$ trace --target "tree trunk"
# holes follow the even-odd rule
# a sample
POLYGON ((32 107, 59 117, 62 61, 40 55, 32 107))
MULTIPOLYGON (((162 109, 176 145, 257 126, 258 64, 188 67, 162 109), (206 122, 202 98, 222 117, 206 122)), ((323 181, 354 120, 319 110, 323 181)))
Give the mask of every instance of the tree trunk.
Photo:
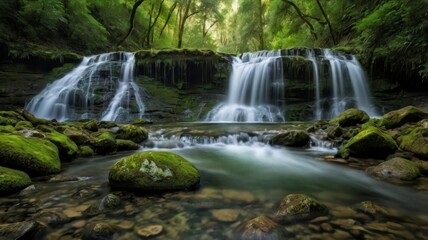
POLYGON ((116 47, 120 46, 128 37, 131 33, 133 29, 134 25, 134 20, 136 13, 136 12, 138 8, 144 1, 145 0, 138 0, 134 3, 130 18, 129 23, 130 21, 130 25, 126 35, 125 34, 124 38, 119 41, 116 45, 116 47))
POLYGON ((328 17, 322 6, 320 1, 318 0, 316 0, 319 7, 326 21, 329 28, 330 34, 334 45, 336 45, 336 40, 335 38, 333 29, 328 17))

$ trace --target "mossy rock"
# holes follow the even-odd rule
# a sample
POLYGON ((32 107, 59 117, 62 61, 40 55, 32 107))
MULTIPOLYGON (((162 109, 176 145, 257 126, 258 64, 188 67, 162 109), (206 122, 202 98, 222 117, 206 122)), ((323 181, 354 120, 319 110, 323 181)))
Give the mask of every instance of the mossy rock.
POLYGON ((46 135, 47 139, 56 145, 59 151, 60 159, 64 161, 69 161, 75 158, 76 158, 78 151, 78 147, 70 138, 65 135, 58 132, 52 129, 50 132, 46 133, 46 135))
POLYGON ((0 133, 0 165, 23 171, 32 176, 38 176, 58 173, 61 169, 61 164, 57 147, 48 140, 36 138, 29 138, 18 135, 0 133))
POLYGON ((72 127, 67 127, 63 130, 63 134, 67 136, 68 137, 79 146, 86 145, 92 146, 95 140, 95 138, 90 134, 84 130, 72 127))
POLYGON ((9 125, 5 125, 7 126, 0 126, 0 133, 12 133, 16 131, 16 130, 13 126, 9 125))
POLYGON ((0 116, 6 118, 14 120, 17 122, 25 120, 25 118, 17 112, 13 111, 0 111, 0 116))
POLYGON ((19 121, 15 126, 16 130, 21 130, 31 128, 33 128, 33 124, 31 122, 27 121, 19 121))
POLYGON ((298 221, 307 220, 320 216, 325 215, 329 212, 326 206, 320 203, 315 199, 303 194, 289 194, 282 199, 279 207, 275 214, 275 218, 284 223, 290 222, 294 222, 298 221))
POLYGON ((148 133, 146 129, 142 127, 134 125, 126 124, 128 125, 122 125, 117 133, 117 138, 119 139, 130 140, 136 143, 140 143, 146 140, 148 136, 148 133))
POLYGON ((152 124, 152 122, 150 121, 148 121, 144 119, 138 118, 139 119, 135 119, 131 124, 133 125, 140 126, 146 126, 144 125, 152 124))
POLYGON ((94 156, 95 154, 94 150, 89 146, 81 146, 79 147, 78 156, 81 157, 86 158, 94 156))
POLYGON ((16 125, 18 121, 13 119, 8 118, 0 116, 0 126, 12 125, 12 126, 16 125))
POLYGON ((116 151, 117 147, 116 138, 114 134, 108 131, 103 131, 105 132, 100 132, 95 135, 94 147, 96 152, 101 155, 105 155, 116 151))
POLYGON ((398 140, 400 148, 406 151, 412 152, 413 153, 417 156, 423 159, 428 160, 428 120, 424 120, 418 123, 418 124, 409 134, 399 137, 398 140))
POLYGON ((116 141, 117 147, 117 151, 121 151, 138 150, 140 147, 140 145, 135 143, 135 142, 129 140, 117 139, 116 141))
POLYGON ((344 127, 354 126, 358 124, 363 124, 367 122, 370 118, 367 113, 361 110, 352 108, 346 110, 330 121, 330 123, 335 124, 339 124, 339 126, 344 127))
POLYGON ((192 188, 199 184, 200 180, 200 174, 194 165, 182 157, 174 153, 157 151, 145 151, 124 158, 115 163, 110 170, 109 177, 110 186, 121 189, 127 189, 143 191, 156 191, 188 189, 192 188))
POLYGON ((19 191, 23 189, 31 184, 31 180, 29 176, 25 173, 21 171, 3 167, 0 166, 0 195, 5 195, 13 193, 19 191))
POLYGON ((420 176, 420 171, 417 165, 413 162, 409 160, 403 158, 397 157, 384 162, 379 165, 367 168, 366 172, 374 176, 385 179, 398 179, 406 181, 413 180, 420 176))
POLYGON ((19 112, 25 119, 27 121, 31 122, 33 126, 44 125, 51 126, 56 125, 56 122, 54 121, 50 121, 45 119, 41 119, 36 117, 32 114, 29 112, 25 110, 23 110, 19 112))
POLYGON ((299 147, 307 145, 309 141, 309 136, 305 131, 299 130, 291 130, 277 135, 273 137, 269 142, 273 145, 292 146, 299 147))
POLYGON ((383 126, 387 129, 390 129, 402 126, 406 123, 417 122, 425 118, 428 118, 428 114, 417 108, 413 106, 408 106, 401 109, 394 111, 392 111, 386 114, 381 117, 379 125, 383 126))
POLYGON ((339 150, 338 155, 344 158, 348 158, 349 156, 362 157, 370 157, 384 159, 387 155, 395 152, 398 148, 396 143, 392 137, 380 130, 374 127, 369 127, 362 131, 352 138, 339 150))
POLYGON ((93 132, 97 132, 99 128, 99 122, 96 120, 92 119, 92 120, 85 122, 82 127, 87 130, 93 132))
POLYGON ((100 123, 99 121, 98 127, 100 128, 109 129, 115 127, 117 127, 118 126, 116 122, 110 121, 101 121, 100 123))

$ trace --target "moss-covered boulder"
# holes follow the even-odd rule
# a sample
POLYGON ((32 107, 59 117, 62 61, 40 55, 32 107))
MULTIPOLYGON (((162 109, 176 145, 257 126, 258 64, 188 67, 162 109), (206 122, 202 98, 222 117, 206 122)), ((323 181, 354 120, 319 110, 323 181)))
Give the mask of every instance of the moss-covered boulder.
POLYGON ((379 165, 367 168, 366 172, 373 176, 385 179, 398 179, 406 181, 413 180, 420 176, 420 171, 417 165, 413 162, 399 157, 397 157, 384 162, 379 165))
POLYGON ((259 216, 255 218, 245 222, 238 227, 235 233, 235 238, 244 240, 263 239, 276 240, 285 239, 285 232, 282 226, 277 223, 270 218, 266 216, 259 216))
POLYGON ((33 126, 44 125, 50 126, 55 125, 56 125, 56 121, 50 121, 45 119, 41 119, 36 117, 32 114, 29 112, 25 110, 22 110, 18 113, 27 121, 31 122, 33 126))
POLYGON ((37 176, 58 173, 61 168, 61 164, 57 147, 52 143, 44 139, 34 138, 28 138, 23 136, 3 133, 0 133, 0 165, 3 166, 23 171, 31 176, 37 176))
POLYGON ((31 184, 31 180, 29 176, 25 173, 21 171, 3 167, 0 166, 0 196, 5 195, 19 191, 23 189, 31 184))
POLYGON ((13 111, 0 111, 0 126, 4 126, 9 125, 14 126, 20 121, 26 120, 18 113, 13 111))
POLYGON ((380 126, 384 126, 386 129, 390 129, 402 126, 406 123, 415 122, 417 122, 425 118, 428 118, 428 114, 417 108, 413 106, 408 106, 401 109, 387 113, 381 117, 379 124, 380 126))
POLYGON ((95 154, 94 150, 89 146, 80 146, 79 149, 78 153, 78 157, 81 157, 86 158, 94 156, 95 154))
POLYGON ((362 124, 366 123, 370 119, 367 113, 361 110, 352 108, 346 110, 330 121, 330 123, 339 125, 342 127, 346 127, 353 126, 358 124, 362 124))
POLYGON ((13 126, 9 125, 5 125, 7 126, 0 126, 0 133, 12 133, 16 131, 16 130, 13 126))
POLYGON ((133 125, 128 124, 126 125, 122 125, 118 131, 117 134, 117 138, 119 139, 130 140, 136 143, 140 143, 146 140, 148 136, 148 132, 147 131, 144 127, 133 125))
POLYGON ((284 223, 311 219, 320 216, 327 214, 328 210, 326 206, 320 203, 316 200, 306 195, 302 194, 289 194, 283 198, 278 209, 275 214, 275 218, 284 223))
POLYGON ((21 130, 31 128, 33 127, 33 124, 31 122, 27 121, 19 121, 15 126, 16 130, 21 130))
POLYGON ((396 143, 393 138, 379 129, 374 127, 368 127, 349 140, 343 147, 339 150, 338 155, 343 158, 348 158, 349 156, 364 157, 370 157, 384 159, 387 155, 395 152, 398 147, 396 143))
POLYGON ((134 142, 129 140, 117 139, 116 141, 117 147, 117 151, 121 151, 138 150, 140 147, 140 145, 139 145, 134 142))
POLYGON ((172 190, 188 189, 196 186, 200 180, 200 173, 191 163, 182 157, 174 153, 157 151, 145 151, 124 158, 114 164, 110 170, 109 177, 110 186, 121 189, 127 189, 147 191, 172 190))
POLYGON ((82 127, 87 130, 93 132, 97 132, 99 128, 99 122, 96 120, 93 119, 88 121, 84 123, 83 123, 82 127))
POLYGON ((70 138, 65 135, 58 132, 52 129, 48 132, 46 132, 46 135, 47 139, 56 145, 59 151, 60 159, 64 161, 70 161, 75 158, 76 158, 78 151, 78 147, 70 138))
POLYGON ((428 120, 424 120, 420 122, 419 122, 415 128, 408 134, 402 136, 398 138, 398 141, 400 148, 406 151, 414 153, 417 156, 423 159, 428 160, 428 120))
POLYGON ((84 130, 68 126, 63 130, 63 134, 67 136, 68 137, 79 146, 85 145, 92 146, 95 140, 95 138, 90 134, 84 130))
POLYGON ((299 147, 307 145, 309 141, 309 136, 305 131, 299 130, 291 130, 274 136, 269 142, 273 145, 292 146, 299 147))
POLYGON ((116 139, 114 134, 108 131, 103 131, 105 132, 98 132, 95 136, 94 146, 95 150, 98 154, 105 155, 116 151, 117 147, 116 139))

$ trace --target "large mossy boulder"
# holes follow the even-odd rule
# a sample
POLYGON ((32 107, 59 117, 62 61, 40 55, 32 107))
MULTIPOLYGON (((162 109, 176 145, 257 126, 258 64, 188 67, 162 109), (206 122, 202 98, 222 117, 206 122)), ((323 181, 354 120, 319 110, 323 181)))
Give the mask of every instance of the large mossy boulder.
POLYGON ((413 162, 409 160, 403 159, 405 158, 396 157, 382 163, 376 166, 370 167, 366 169, 366 172, 373 176, 385 179, 398 179, 406 181, 413 180, 420 176, 420 171, 417 165, 413 162))
POLYGON ((58 173, 61 168, 61 164, 57 147, 54 144, 47 140, 43 139, 27 137, 12 134, 0 133, 0 165, 3 166, 23 171, 31 176, 38 176, 58 173))
POLYGON ((45 131, 46 135, 46 137, 48 140, 56 145, 59 151, 60 159, 64 161, 70 161, 75 158, 76 158, 78 151, 78 147, 70 138, 65 135, 58 132, 52 129, 47 130, 49 131, 45 131))
POLYGON ((5 195, 16 192, 22 189, 23 189, 31 184, 31 180, 29 176, 25 173, 21 171, 3 167, 0 166, 0 196, 5 195))
POLYGON ((365 129, 352 138, 339 150, 338 155, 343 158, 348 158, 349 156, 362 157, 370 157, 384 159, 387 155, 395 152, 398 147, 396 143, 393 138, 379 129, 375 127, 370 126, 365 129))
POLYGON ((4 126, 9 125, 14 126, 20 121, 26 120, 18 113, 13 111, 0 111, 0 126, 4 126))
POLYGON ((327 214, 328 210, 326 206, 320 203, 315 199, 303 194, 289 194, 282 199, 279 207, 275 214, 275 218, 284 223, 297 221, 308 220, 320 216, 327 214))
POLYGON ((358 124, 362 124, 366 123, 370 119, 367 113, 361 110, 352 108, 346 110, 330 121, 330 123, 334 124, 338 124, 339 126, 344 127, 354 126, 358 124))
POLYGON ((144 127, 128 124, 126 125, 122 125, 118 131, 117 134, 117 139, 131 140, 132 141, 136 143, 140 143, 146 140, 148 136, 148 132, 147 131, 144 127))
POLYGON ((189 189, 195 187, 200 181, 200 174, 194 165, 182 157, 174 153, 157 151, 145 151, 124 158, 115 163, 110 170, 109 177, 110 186, 120 189, 127 189, 143 191, 155 191, 189 189))
POLYGON ((103 131, 105 132, 100 132, 95 135, 94 147, 96 152, 101 155, 105 155, 116 151, 117 149, 116 137, 113 133, 108 131, 103 131))
POLYGON ((79 146, 85 145, 92 146, 95 140, 95 138, 90 134, 84 130, 69 126, 68 126, 63 130, 63 134, 67 136, 69 138, 79 146))
POLYGON ((284 231, 282 226, 277 223, 270 218, 266 216, 259 216, 248 221, 247 221, 240 225, 235 233, 235 238, 238 239, 247 240, 262 239, 277 240, 284 239, 285 235, 285 231, 284 231))
POLYGON ((398 142, 401 149, 414 153, 417 156, 425 160, 428 160, 428 120, 421 120, 417 125, 409 134, 405 135, 402 136, 398 138, 398 142))
POLYGON ((274 136, 269 142, 273 145, 290 146, 299 147, 307 145, 309 141, 309 136, 305 131, 299 130, 291 130, 274 136))
POLYGON ((381 117, 379 124, 379 126, 383 126, 387 129, 390 129, 399 127, 405 124, 406 123, 417 122, 425 118, 428 118, 428 113, 426 113, 419 109, 413 106, 408 106, 401 109, 387 113, 381 117))
POLYGON ((123 151, 138 150, 140 147, 141 146, 134 142, 129 140, 117 139, 116 141, 117 147, 117 151, 123 151))

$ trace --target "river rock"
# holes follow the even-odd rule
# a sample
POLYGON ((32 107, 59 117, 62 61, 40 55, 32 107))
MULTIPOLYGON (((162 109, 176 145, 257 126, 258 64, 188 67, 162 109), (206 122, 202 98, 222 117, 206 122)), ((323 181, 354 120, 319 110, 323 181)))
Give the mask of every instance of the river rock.
POLYGON ((22 136, 10 134, 0 133, 0 165, 23 171, 32 176, 38 176, 51 174, 60 172, 61 164, 57 147, 52 143, 44 139, 32 138, 27 138, 22 136))
POLYGON ((338 124, 339 126, 344 127, 354 126, 358 124, 362 124, 366 123, 370 119, 367 113, 361 110, 353 108, 346 110, 330 121, 330 123, 334 124, 338 124))
POLYGON ((369 174, 377 177, 386 179, 390 178, 403 180, 407 181, 417 179, 420 175, 420 171, 417 165, 413 162, 409 160, 403 158, 397 157, 384 162, 376 166, 367 168, 366 171, 369 174))
POLYGON ((161 225, 152 225, 145 227, 141 228, 137 228, 136 230, 138 235, 144 238, 147 238, 155 236, 160 234, 163 230, 163 226, 161 225))
POLYGON ((63 134, 67 136, 68 137, 79 146, 85 145, 90 146, 92 146, 94 141, 95 141, 95 138, 84 130, 83 130, 68 126, 63 130, 63 134))
POLYGON ((273 145, 292 146, 299 147, 307 145, 309 141, 309 136, 305 131, 299 130, 291 130, 274 136, 269 142, 273 145))
POLYGON ((414 153, 417 156, 426 160, 428 160, 428 120, 423 120, 417 123, 417 125, 409 134, 399 137, 398 140, 401 149, 414 153))
POLYGON ((426 113, 419 109, 413 106, 408 106, 401 109, 387 113, 381 117, 379 124, 380 126, 384 126, 387 130, 388 129, 399 127, 405 124, 406 123, 417 122, 425 118, 428 118, 428 113, 426 113))
POLYGON ((282 222, 288 222, 306 220, 310 219, 327 214, 328 210, 326 206, 320 203, 316 200, 306 195, 302 194, 289 194, 283 198, 277 211, 274 216, 282 222))
POLYGON ((75 158, 76 158, 78 151, 78 147, 70 138, 65 135, 58 132, 50 128, 45 128, 44 132, 46 133, 46 136, 48 140, 56 145, 58 149, 59 153, 60 159, 64 161, 69 161, 75 158))
POLYGON ((28 129, 33 128, 33 126, 31 122, 27 121, 20 121, 15 125, 15 129, 18 130, 28 129))
POLYGON ((98 125, 99 127, 99 122, 97 120, 93 119, 92 119, 88 121, 84 123, 83 122, 82 128, 92 132, 97 132, 99 128, 98 125))
POLYGON ((117 142, 116 144, 115 136, 113 133, 106 131, 102 132, 100 132, 95 135, 96 137, 94 144, 95 149, 98 154, 105 155, 116 151, 117 147, 117 142))
POLYGON ((64 214, 59 210, 51 209, 47 209, 49 210, 43 210, 32 217, 33 219, 34 220, 49 226, 54 227, 61 225, 70 221, 70 219, 64 214))
POLYGON ((80 146, 79 149, 78 156, 84 158, 88 158, 94 156, 95 153, 93 149, 89 146, 80 146))
POLYGON ((192 164, 182 157, 176 154, 170 152, 152 151, 145 151, 124 158, 115 163, 110 170, 109 175, 110 186, 122 189, 147 190, 168 190, 189 189, 199 184, 200 178, 199 172, 192 164))
POLYGON ((129 124, 121 126, 117 133, 117 138, 119 139, 130 140, 136 143, 140 143, 146 140, 148 136, 148 134, 147 130, 143 127, 138 126, 129 124))
POLYGON ((115 232, 114 227, 107 223, 101 222, 97 222, 99 223, 93 223, 89 224, 83 229, 82 234, 82 240, 102 240, 113 239, 113 235, 115 232))
POLYGON ((260 216, 243 223, 240 225, 235 233, 237 239, 249 240, 258 239, 270 239, 268 240, 284 239, 285 233, 282 227, 270 218, 266 216, 260 216))
POLYGON ((211 210, 211 213, 216 220, 223 222, 233 222, 237 220, 239 216, 239 212, 238 210, 230 209, 214 209, 216 210, 211 210))
POLYGON ((121 205, 121 201, 120 197, 112 193, 111 193, 102 198, 102 199, 99 206, 100 210, 107 209, 113 209, 118 207, 121 205))
POLYGON ((384 208, 370 201, 363 201, 365 202, 361 202, 357 209, 362 212, 367 214, 373 217, 378 216, 387 215, 388 213, 388 211, 384 208))
POLYGON ((0 224, 0 239, 8 240, 11 239, 41 239, 41 237, 46 227, 39 223, 34 221, 23 221, 25 222, 20 222, 8 224, 0 224))
POLYGON ((352 138, 339 150, 338 155, 345 159, 351 156, 362 157, 370 157, 384 159, 387 155, 395 152, 398 147, 396 143, 392 137, 377 128, 370 126, 362 131, 352 138))
POLYGON ((140 145, 130 140, 117 139, 116 141, 117 147, 117 151, 123 151, 138 150, 140 147, 140 145))
POLYGON ((2 195, 6 195, 12 193, 17 192, 27 187, 31 184, 31 180, 29 176, 25 173, 21 171, 3 167, 0 166, 0 196, 2 195))

